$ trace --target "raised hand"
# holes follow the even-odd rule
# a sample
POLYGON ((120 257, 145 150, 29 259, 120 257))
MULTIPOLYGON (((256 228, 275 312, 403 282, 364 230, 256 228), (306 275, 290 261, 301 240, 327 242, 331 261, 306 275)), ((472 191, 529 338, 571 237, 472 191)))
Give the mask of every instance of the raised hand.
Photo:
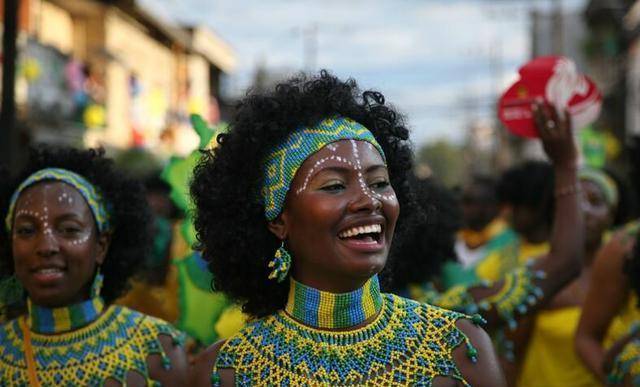
POLYGON ((536 126, 546 154, 555 166, 560 168, 567 167, 573 168, 576 164, 577 156, 577 150, 572 132, 571 117, 566 109, 562 114, 558 113, 554 107, 547 104, 542 100, 536 100, 532 106, 536 126))

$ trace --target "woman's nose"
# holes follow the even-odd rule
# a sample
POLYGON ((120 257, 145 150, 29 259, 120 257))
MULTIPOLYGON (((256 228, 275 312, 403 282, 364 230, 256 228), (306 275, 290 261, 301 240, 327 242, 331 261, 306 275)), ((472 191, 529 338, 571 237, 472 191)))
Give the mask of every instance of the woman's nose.
POLYGON ((371 212, 379 210, 382 208, 382 201, 372 192, 365 186, 360 185, 354 192, 354 196, 349 205, 349 210, 353 212, 366 211, 371 212))
POLYGON ((36 241, 36 251, 39 255, 44 256, 50 256, 56 254, 59 250, 59 244, 57 239, 53 232, 50 228, 46 228, 41 232, 39 232, 36 241))

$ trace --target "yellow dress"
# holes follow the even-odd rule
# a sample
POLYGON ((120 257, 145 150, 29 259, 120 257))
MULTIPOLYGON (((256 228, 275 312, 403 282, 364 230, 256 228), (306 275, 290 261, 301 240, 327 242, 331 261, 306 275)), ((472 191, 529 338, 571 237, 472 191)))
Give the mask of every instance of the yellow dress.
POLYGON ((542 311, 536 316, 521 372, 519 376, 517 386, 522 387, 564 387, 568 386, 579 387, 602 386, 583 364, 574 350, 574 338, 581 312, 581 308, 577 306, 542 311))
MULTIPOLYGON (((574 350, 574 339, 581 312, 581 307, 571 307, 540 311, 536 317, 521 372, 517 386, 522 387, 599 386, 601 385, 584 365, 577 355, 574 350)), ((604 347, 607 348, 627 333, 634 322, 640 321, 640 310, 636 307, 637 299, 636 295, 631 295, 624 309, 612 321, 608 329, 604 342, 604 347)))

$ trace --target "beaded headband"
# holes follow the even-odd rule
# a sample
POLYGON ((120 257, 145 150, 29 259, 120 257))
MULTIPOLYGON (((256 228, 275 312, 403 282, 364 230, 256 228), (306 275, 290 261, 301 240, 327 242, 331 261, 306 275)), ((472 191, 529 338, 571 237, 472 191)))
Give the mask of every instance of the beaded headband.
POLYGON ((618 191, 617 186, 613 179, 604 172, 600 170, 592 168, 581 168, 578 174, 579 179, 592 182, 598 186, 603 192, 608 205, 614 207, 618 204, 618 191))
POLYGON ((15 206, 20 195, 25 189, 39 182, 47 180, 63 182, 75 188, 82 196, 86 201, 95 219, 99 233, 110 229, 109 216, 105 203, 97 189, 90 182, 80 175, 69 170, 58 168, 45 168, 34 173, 20 184, 11 197, 9 208, 5 220, 5 224, 7 231, 11 231, 15 206))
POLYGON ((308 127, 302 127, 295 130, 266 157, 263 166, 263 180, 262 197, 265 210, 265 215, 268 221, 272 221, 279 215, 283 208, 286 196, 296 172, 307 158, 329 144, 341 140, 351 139, 370 142, 380 153, 382 157, 386 162, 384 152, 371 132, 361 124, 349 118, 341 117, 333 117, 322 120, 314 126, 308 127))

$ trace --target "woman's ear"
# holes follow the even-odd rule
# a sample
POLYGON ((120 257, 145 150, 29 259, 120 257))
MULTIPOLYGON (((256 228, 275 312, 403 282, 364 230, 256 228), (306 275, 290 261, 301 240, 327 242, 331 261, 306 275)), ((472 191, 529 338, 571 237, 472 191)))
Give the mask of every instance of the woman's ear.
POLYGON ((98 265, 102 265, 106 257, 111 240, 111 233, 107 231, 100 233, 97 239, 97 246, 96 261, 98 265))
POLYGON ((268 227, 271 232, 281 241, 287 239, 288 229, 288 224, 286 215, 284 211, 277 218, 272 221, 268 221, 268 227))

